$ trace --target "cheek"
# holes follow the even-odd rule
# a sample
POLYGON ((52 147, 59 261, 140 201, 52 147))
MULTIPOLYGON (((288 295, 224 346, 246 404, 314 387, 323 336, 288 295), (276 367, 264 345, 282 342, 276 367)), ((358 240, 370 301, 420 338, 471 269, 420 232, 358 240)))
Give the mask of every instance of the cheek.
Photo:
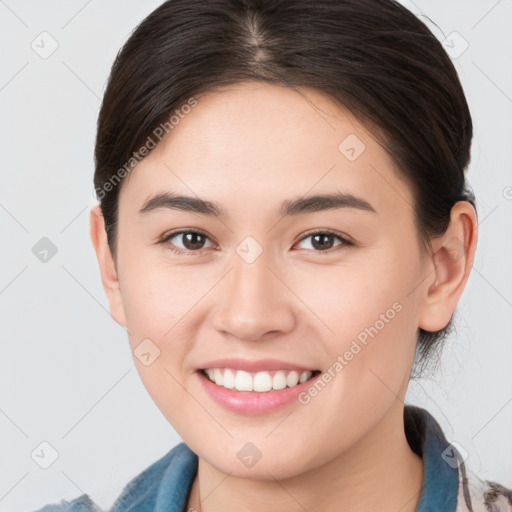
POLYGON ((409 258, 404 258, 405 252, 397 245, 388 245, 386 250, 370 252, 356 264, 319 269, 315 273, 314 287, 311 282, 304 282, 297 292, 299 296, 307 298, 307 306, 319 318, 314 320, 322 334, 322 343, 332 365, 342 356, 342 370, 339 364, 332 370, 341 379, 336 379, 340 385, 340 400, 344 400, 345 393, 359 395, 367 393, 390 393, 386 388, 387 384, 396 394, 407 379, 414 356, 418 322, 418 297, 412 291, 420 273, 420 266, 415 264, 414 251, 408 250, 409 258), (379 376, 384 383, 379 382, 379 376))
POLYGON ((319 267, 315 271, 313 279, 297 281, 293 291, 302 298, 308 307, 305 311, 310 310, 312 317, 325 333, 324 339, 333 348, 355 337, 377 323, 377 328, 381 331, 392 323, 396 324, 397 310, 403 308, 413 298, 407 296, 411 279, 398 269, 392 258, 387 258, 388 266, 380 260, 379 264, 370 262, 363 263, 359 266, 319 267))
POLYGON ((175 410, 182 398, 182 389, 179 383, 183 382, 185 377, 182 373, 183 364, 191 348, 192 338, 189 333, 190 309, 198 299, 198 291, 190 281, 184 278, 183 273, 161 268, 157 265, 146 262, 140 258, 125 259, 120 270, 130 269, 119 273, 123 304, 125 310, 130 347, 136 368, 148 392, 157 405, 168 412, 175 410))
POLYGON ((149 337, 153 334, 156 338, 170 339, 190 310, 192 306, 208 288, 204 283, 198 283, 198 277, 192 272, 184 268, 174 268, 153 259, 145 259, 142 254, 135 258, 124 260, 124 267, 127 271, 123 272, 121 285, 124 307, 127 319, 129 332, 135 332, 149 337))

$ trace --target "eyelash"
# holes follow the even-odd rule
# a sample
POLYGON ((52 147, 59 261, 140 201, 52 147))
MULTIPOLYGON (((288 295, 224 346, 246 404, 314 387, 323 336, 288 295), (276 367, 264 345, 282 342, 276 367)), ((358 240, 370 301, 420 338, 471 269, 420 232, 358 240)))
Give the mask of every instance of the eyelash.
MULTIPOLYGON (((322 250, 312 250, 316 254, 323 254, 321 255, 332 253, 339 248, 354 246, 354 243, 338 233, 328 229, 325 229, 308 232, 294 244, 301 242, 306 239, 317 234, 324 234, 333 236, 338 239, 343 243, 328 250, 320 251, 322 250)), ((184 234, 189 234, 189 233, 202 235, 209 239, 209 236, 201 230, 180 230, 172 232, 164 236, 160 243, 163 244, 169 242, 169 250, 175 254, 193 255, 202 253, 205 249, 194 250, 184 250, 176 247, 168 241, 177 235, 184 234)))

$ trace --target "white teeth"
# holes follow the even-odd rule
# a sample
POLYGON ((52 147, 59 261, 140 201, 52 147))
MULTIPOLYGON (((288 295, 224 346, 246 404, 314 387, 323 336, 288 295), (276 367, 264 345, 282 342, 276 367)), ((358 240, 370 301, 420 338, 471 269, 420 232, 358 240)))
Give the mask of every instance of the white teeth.
POLYGON ((261 371, 254 374, 241 370, 214 368, 209 368, 204 371, 210 380, 214 382, 218 385, 230 389, 235 389, 239 391, 244 391, 265 392, 273 390, 280 390, 288 387, 292 387, 307 381, 311 378, 313 373, 309 371, 300 372, 296 371, 279 370, 275 372, 273 376, 268 371, 261 371))
POLYGON ((228 369, 224 369, 223 382, 223 386, 229 389, 233 389, 235 386, 235 374, 232 370, 228 369))
POLYGON ((296 371, 293 371, 289 372, 286 378, 286 383, 288 387, 292 387, 296 385, 299 381, 299 373, 296 371))
POLYGON ((214 368, 214 380, 216 384, 222 386, 223 384, 223 373, 220 369, 216 368, 215 370, 214 368))
POLYGON ((273 380, 271 376, 270 376, 268 372, 258 372, 254 377, 252 385, 252 390, 259 392, 263 392, 270 391, 273 386, 273 380))
POLYGON ((252 377, 248 372, 242 371, 237 371, 235 379, 235 389, 242 391, 252 391, 253 389, 252 377))
POLYGON ((302 383, 308 380, 312 376, 312 372, 308 371, 307 371, 300 373, 299 383, 302 383))
POLYGON ((286 388, 287 384, 287 382, 286 375, 284 371, 278 370, 274 375, 272 379, 272 387, 274 390, 278 390, 286 388))

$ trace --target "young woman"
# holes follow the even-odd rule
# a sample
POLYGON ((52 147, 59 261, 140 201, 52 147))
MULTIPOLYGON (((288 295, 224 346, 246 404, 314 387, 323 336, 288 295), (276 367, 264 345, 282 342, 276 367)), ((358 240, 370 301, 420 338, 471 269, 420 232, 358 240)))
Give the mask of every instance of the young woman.
MULTIPOLYGON (((157 9, 139 25, 115 60, 99 116, 94 181, 99 204, 90 211, 91 234, 113 319, 127 328, 136 367, 151 397, 184 441, 127 484, 111 511, 350 511, 411 512, 512 511, 512 493, 499 484, 481 480, 466 469, 464 452, 449 443, 432 415, 424 409, 403 404, 412 369, 420 369, 446 336, 472 266, 477 240, 477 214, 465 180, 472 136, 470 113, 455 68, 435 36, 412 14, 393 0, 210 0, 170 0, 157 9)), ((44 511, 97 510, 86 493, 72 501, 49 506, 44 511)))

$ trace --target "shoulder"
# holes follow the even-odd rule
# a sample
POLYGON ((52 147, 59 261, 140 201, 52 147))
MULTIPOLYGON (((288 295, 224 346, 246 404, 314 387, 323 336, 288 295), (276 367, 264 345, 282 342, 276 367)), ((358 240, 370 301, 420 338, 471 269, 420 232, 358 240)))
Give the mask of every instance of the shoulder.
POLYGON ((452 512, 512 512, 512 491, 508 488, 495 482, 482 479, 466 466, 467 454, 455 443, 449 443, 436 419, 426 410, 416 406, 406 405, 404 411, 404 425, 407 440, 412 450, 423 458, 425 473, 422 492, 417 512, 446 510, 452 512))
POLYGON ((92 500, 86 493, 76 498, 71 501, 62 500, 58 503, 50 504, 46 505, 42 508, 34 512, 102 512, 101 510, 92 500))
POLYGON ((148 467, 126 484, 120 495, 108 511, 103 511, 86 493, 70 501, 62 500, 58 503, 46 505, 34 512, 122 512, 130 510, 153 511, 158 500, 173 500, 168 503, 178 503, 185 500, 197 470, 197 456, 182 442, 173 448, 162 457, 148 467))
POLYGON ((186 499, 197 470, 197 455, 190 450, 186 444, 182 442, 173 448, 165 455, 147 468, 126 485, 109 512, 141 511, 139 512, 154 511, 158 502, 158 510, 163 507, 170 512, 170 506, 179 505, 177 509, 181 510, 181 505, 186 499))
POLYGON ((463 464, 461 464, 460 471, 458 503, 456 512, 464 512, 468 511, 481 512, 512 512, 512 490, 496 482, 482 479, 472 472, 465 469, 463 464))

